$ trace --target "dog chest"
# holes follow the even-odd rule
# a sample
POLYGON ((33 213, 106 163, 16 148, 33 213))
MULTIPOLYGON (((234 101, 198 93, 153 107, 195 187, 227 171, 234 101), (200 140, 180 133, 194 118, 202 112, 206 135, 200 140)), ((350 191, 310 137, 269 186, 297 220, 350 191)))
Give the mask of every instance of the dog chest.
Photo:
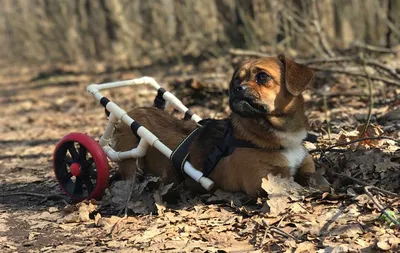
POLYGON ((298 168, 305 158, 307 154, 307 150, 305 149, 303 145, 296 145, 296 146, 288 148, 281 152, 286 159, 288 163, 288 167, 290 168, 290 173, 293 177, 296 173, 298 168))

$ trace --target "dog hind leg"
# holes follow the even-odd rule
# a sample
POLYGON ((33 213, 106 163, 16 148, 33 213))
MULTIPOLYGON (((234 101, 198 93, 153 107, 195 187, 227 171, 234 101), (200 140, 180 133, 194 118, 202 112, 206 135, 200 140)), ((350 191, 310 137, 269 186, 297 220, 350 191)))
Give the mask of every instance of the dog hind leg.
MULTIPOLYGON (((138 140, 131 132, 129 127, 123 124, 119 124, 116 128, 114 132, 112 143, 114 150, 119 151, 126 151, 130 150, 134 148, 138 145, 138 140)), ((122 180, 134 180, 136 175, 137 163, 136 164, 137 159, 128 159, 117 162, 118 168, 118 172, 120 175, 122 180)))
POLYGON ((136 177, 136 159, 129 159, 125 160, 117 162, 118 166, 118 172, 120 173, 122 181, 123 180, 130 180, 134 181, 136 177))

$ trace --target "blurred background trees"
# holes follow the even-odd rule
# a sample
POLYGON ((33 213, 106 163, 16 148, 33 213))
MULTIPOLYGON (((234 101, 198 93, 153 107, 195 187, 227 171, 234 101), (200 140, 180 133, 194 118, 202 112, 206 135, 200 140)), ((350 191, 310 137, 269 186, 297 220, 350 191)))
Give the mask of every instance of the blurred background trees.
POLYGON ((368 44, 389 48, 400 43, 400 0, 394 0, 250 0, 208 0, 204 1, 190 0, 50 0, 0 0, 0 57, 3 63, 31 64, 60 62, 82 64, 92 61, 104 61, 124 67, 142 66, 152 64, 197 60, 226 54, 230 48, 242 48, 274 53, 283 51, 294 56, 312 56, 325 57, 332 56, 335 50, 344 50, 354 46, 368 44))

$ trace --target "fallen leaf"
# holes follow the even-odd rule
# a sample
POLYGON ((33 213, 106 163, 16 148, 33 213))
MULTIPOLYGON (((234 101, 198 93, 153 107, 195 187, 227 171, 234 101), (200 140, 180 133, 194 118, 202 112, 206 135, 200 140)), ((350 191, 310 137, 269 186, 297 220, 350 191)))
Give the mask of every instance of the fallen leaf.
POLYGON ((391 247, 389 243, 385 240, 381 240, 377 242, 377 247, 382 250, 387 251, 391 249, 391 247))
POLYGON ((278 215, 283 212, 289 207, 289 203, 295 200, 301 200, 301 193, 305 189, 294 181, 293 178, 283 178, 279 175, 275 176, 269 173, 268 178, 262 178, 262 183, 261 187, 268 193, 268 198, 267 203, 269 207, 269 211, 271 215, 278 215))
POLYGON ((97 213, 95 217, 94 222, 95 226, 100 226, 99 223, 100 219, 102 218, 100 213, 97 213))
POLYGON ((164 186, 162 186, 162 188, 160 192, 161 197, 162 196, 168 193, 168 192, 172 187, 174 184, 175 183, 171 183, 169 184, 168 184, 164 186))
POLYGON ((344 225, 339 227, 332 230, 331 230, 330 234, 335 236, 339 236, 343 238, 353 238, 357 237, 361 234, 363 234, 363 230, 360 224, 347 224, 349 225, 344 225))
POLYGON ((316 248, 314 243, 305 241, 307 242, 302 242, 298 244, 294 253, 308 253, 315 252, 315 250, 316 248))

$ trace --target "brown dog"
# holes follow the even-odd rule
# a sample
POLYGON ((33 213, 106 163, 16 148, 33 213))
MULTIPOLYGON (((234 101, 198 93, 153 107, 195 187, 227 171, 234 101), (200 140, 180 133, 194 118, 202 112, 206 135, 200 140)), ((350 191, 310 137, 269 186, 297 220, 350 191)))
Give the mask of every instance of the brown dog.
MULTIPOLYGON (((303 140, 307 134, 307 120, 304 114, 304 103, 302 92, 310 85, 314 78, 314 72, 309 68, 296 63, 281 55, 276 58, 263 58, 244 61, 235 71, 230 84, 229 94, 230 98, 229 103, 232 113, 228 119, 231 123, 234 139, 250 142, 256 148, 245 148, 237 147, 231 154, 220 159, 215 168, 209 176, 215 183, 215 187, 227 191, 242 191, 249 195, 257 195, 261 190, 261 179, 271 173, 275 175, 280 174, 284 177, 296 176, 300 181, 315 171, 314 162, 303 146, 303 140)), ((136 108, 127 114, 151 131, 166 145, 173 150, 188 135, 197 127, 195 122, 176 119, 164 111, 156 108, 136 108)), ((133 178, 137 170, 142 169, 147 173, 161 177, 164 183, 174 182, 179 183, 173 171, 170 160, 154 148, 149 148, 146 156, 137 163, 133 159, 119 162, 119 171, 124 179, 133 178)), ((215 150, 215 146, 224 138, 225 120, 214 120, 205 126, 204 131, 191 143, 189 160, 196 169, 203 170, 203 165, 209 154, 215 150)), ((127 151, 137 146, 138 140, 132 133, 130 127, 121 122, 116 128, 114 134, 114 148, 118 151, 127 151)))

